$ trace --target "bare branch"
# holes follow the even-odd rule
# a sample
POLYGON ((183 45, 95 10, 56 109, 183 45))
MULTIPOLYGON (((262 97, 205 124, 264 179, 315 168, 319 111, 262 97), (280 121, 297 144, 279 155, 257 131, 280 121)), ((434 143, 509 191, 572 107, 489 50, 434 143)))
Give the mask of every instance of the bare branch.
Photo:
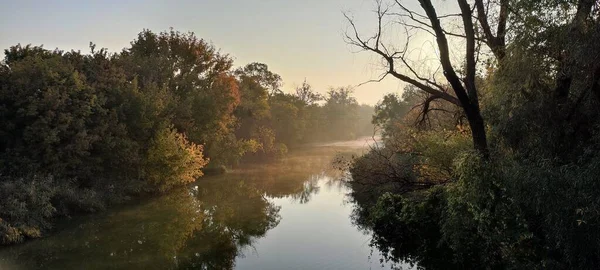
MULTIPOLYGON (((391 54, 383 51, 377 46, 371 45, 366 41, 361 38, 354 22, 347 14, 343 14, 348 21, 353 32, 353 38, 346 32, 346 37, 349 43, 362 49, 376 53, 386 61, 388 66, 388 70, 386 73, 391 75, 400 80, 413 85, 422 90, 432 95, 439 96, 439 97, 456 105, 460 105, 459 99, 443 91, 436 89, 406 75, 400 73, 395 70, 395 59, 400 58, 396 56, 401 53, 395 52, 391 54)), ((382 20, 384 16, 378 15, 378 19, 382 20)), ((380 33, 376 34, 380 36, 380 33)))
POLYGON ((484 6, 483 1, 484 0, 475 0, 475 5, 477 9, 477 17, 485 36, 488 43, 488 45, 495 40, 495 36, 492 33, 487 17, 487 13, 484 6))
POLYGON ((409 65, 405 59, 406 58, 400 58, 400 59, 408 69, 412 72, 415 77, 432 85, 439 89, 441 91, 446 92, 446 89, 440 85, 433 81, 426 78, 422 77, 413 69, 411 65, 409 65))
MULTIPOLYGON (((474 148, 485 157, 489 157, 485 127, 480 111, 475 83, 476 68, 475 43, 479 39, 475 35, 475 31, 472 14, 475 7, 471 7, 466 0, 458 0, 465 33, 464 35, 452 33, 443 29, 440 20, 443 16, 438 16, 431 0, 418 0, 426 14, 420 13, 410 10, 401 4, 399 0, 394 1, 405 14, 390 13, 388 8, 382 9, 381 2, 377 0, 378 6, 377 12, 378 24, 378 30, 374 37, 367 40, 361 38, 353 20, 344 14, 354 32, 352 36, 346 33, 349 43, 364 50, 373 52, 381 57, 387 64, 387 73, 402 81, 410 84, 430 95, 428 100, 443 99, 462 108, 470 125, 474 148), (382 44, 382 21, 389 16, 400 16, 399 24, 411 29, 415 29, 424 31, 435 36, 442 70, 445 77, 454 91, 454 95, 448 93, 445 88, 431 79, 421 75, 412 67, 406 57, 408 49, 408 44, 400 51, 390 52, 387 47, 382 44), (466 54, 466 76, 464 86, 450 60, 450 54, 447 36, 456 36, 465 38, 467 43, 466 54), (397 60, 406 67, 412 76, 407 75, 396 70, 395 65, 397 60), (374 38, 375 44, 371 43, 374 38)), ((429 110, 429 101, 427 101, 425 110, 429 110)), ((407 42, 411 37, 407 36, 407 42)))
POLYGON ((491 28, 488 21, 488 16, 485 6, 484 8, 483 0, 475 0, 475 6, 477 10, 477 18, 482 29, 485 37, 485 42, 490 48, 496 57, 497 59, 501 60, 505 55, 504 46, 505 48, 505 43, 506 25, 508 14, 508 0, 500 0, 501 5, 500 10, 498 21, 498 25, 497 32, 496 36, 493 35, 491 28))
POLYGON ((389 73, 385 73, 377 79, 372 79, 361 83, 356 86, 359 87, 366 84, 371 83, 384 81, 382 80, 385 79, 389 73))

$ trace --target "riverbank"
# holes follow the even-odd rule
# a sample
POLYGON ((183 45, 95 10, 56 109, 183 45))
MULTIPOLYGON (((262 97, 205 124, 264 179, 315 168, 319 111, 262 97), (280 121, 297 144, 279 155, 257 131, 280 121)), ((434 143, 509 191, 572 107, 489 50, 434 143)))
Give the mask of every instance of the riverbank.
POLYGON ((47 237, 15 246, 0 249, 0 266, 9 269, 126 269, 136 268, 153 269, 207 268, 212 269, 279 269, 293 266, 305 269, 318 269, 329 266, 338 269, 378 269, 379 263, 376 255, 370 256, 368 237, 353 226, 351 221, 352 205, 345 202, 348 190, 342 182, 336 181, 339 172, 331 167, 332 158, 341 153, 360 153, 362 148, 335 146, 303 148, 293 152, 288 157, 276 162, 243 166, 224 175, 207 176, 187 187, 174 190, 166 195, 142 201, 138 204, 124 205, 99 214, 77 217, 61 225, 62 229, 47 237))

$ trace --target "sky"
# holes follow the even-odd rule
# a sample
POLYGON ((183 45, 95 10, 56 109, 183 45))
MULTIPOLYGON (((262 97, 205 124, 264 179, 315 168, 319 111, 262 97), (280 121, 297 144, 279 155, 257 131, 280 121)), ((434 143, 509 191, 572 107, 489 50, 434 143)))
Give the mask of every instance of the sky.
MULTIPOLYGON (((291 92, 306 79, 317 92, 325 93, 329 87, 356 86, 371 79, 376 79, 381 73, 380 59, 368 52, 361 52, 346 43, 343 38, 348 26, 343 11, 353 16, 365 34, 370 34, 376 22, 374 0, 198 0, 194 1, 128 0, 81 1, 77 0, 0 0, 0 48, 4 49, 17 44, 43 45, 46 49, 77 50, 88 53, 90 41, 113 52, 123 50, 144 28, 157 32, 167 30, 171 27, 182 32, 192 31, 199 37, 211 43, 222 52, 232 56, 236 67, 253 62, 267 63, 270 70, 280 75, 284 80, 283 92, 291 92)), ((374 104, 387 93, 400 93, 405 84, 391 78, 377 83, 370 83, 357 87, 354 94, 359 103, 374 104)), ((417 7, 416 3, 407 4, 417 7)))

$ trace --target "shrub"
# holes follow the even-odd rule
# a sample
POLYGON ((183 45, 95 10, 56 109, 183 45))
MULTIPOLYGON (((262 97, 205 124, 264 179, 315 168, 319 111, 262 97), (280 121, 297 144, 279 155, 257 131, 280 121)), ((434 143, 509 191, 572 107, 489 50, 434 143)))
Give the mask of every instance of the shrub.
POLYGON ((144 176, 149 186, 150 190, 156 190, 160 192, 164 192, 175 186, 189 183, 194 181, 203 174, 201 169, 208 163, 208 160, 203 158, 203 147, 190 142, 186 139, 185 135, 178 133, 173 128, 163 128, 154 137, 148 150, 145 167, 144 176))
POLYGON ((48 176, 42 176, 32 175, 32 176, 20 178, 0 176, 0 212, 0 244, 8 244, 21 242, 26 238, 35 238, 41 236, 41 230, 46 229, 51 227, 51 219, 57 211, 51 204, 51 200, 57 190, 53 186, 53 178, 48 176))

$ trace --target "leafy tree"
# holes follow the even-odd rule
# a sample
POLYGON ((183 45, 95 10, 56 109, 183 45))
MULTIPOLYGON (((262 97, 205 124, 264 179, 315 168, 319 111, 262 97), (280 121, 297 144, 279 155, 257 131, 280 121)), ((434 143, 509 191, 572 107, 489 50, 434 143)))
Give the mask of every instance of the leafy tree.
POLYGON ((192 182, 202 175, 201 169, 209 162, 203 158, 202 147, 189 142, 184 135, 180 134, 169 128, 165 128, 157 133, 153 139, 149 148, 145 166, 146 167, 144 176, 150 184, 160 191, 165 191, 175 186, 192 182))
POLYGON ((279 75, 274 73, 269 70, 267 64, 254 62, 247 65, 237 71, 237 73, 241 73, 251 78, 260 84, 260 86, 267 90, 270 95, 281 93, 280 87, 282 86, 282 80, 279 75))
MULTIPOLYGON (((432 16, 433 6, 427 1, 420 1, 425 14, 410 10, 396 1, 393 8, 398 8, 407 20, 399 23, 410 26, 411 22, 424 23, 434 31, 439 48, 442 35, 465 39, 467 49, 463 84, 469 94, 472 40, 472 35, 489 48, 493 55, 481 62, 487 69, 474 79, 481 108, 481 117, 485 117, 489 156, 477 146, 476 133, 462 98, 460 104, 463 113, 458 115, 449 107, 437 104, 439 124, 429 126, 425 129, 407 126, 405 120, 416 117, 410 112, 398 121, 396 113, 403 115, 399 99, 389 97, 384 106, 379 106, 377 122, 389 127, 382 148, 375 149, 353 162, 352 196, 358 204, 356 220, 364 226, 374 229, 374 244, 387 253, 390 260, 407 260, 429 269, 462 268, 512 269, 577 269, 592 268, 600 262, 600 257, 594 252, 600 244, 597 211, 589 211, 598 205, 596 173, 598 140, 597 106, 600 100, 594 93, 598 87, 597 66, 597 46, 592 45, 598 36, 599 15, 593 1, 473 1, 472 5, 458 0, 461 13, 456 16, 464 25, 459 32, 439 31, 440 22, 449 22, 454 15, 432 16), (470 133, 461 125, 462 114, 468 120, 476 152, 465 149, 464 135, 470 133), (467 6, 473 6, 477 25, 469 26, 467 6)), ((390 58, 389 46, 380 44, 379 33, 373 40, 363 42, 357 37, 359 47, 381 54, 390 69, 389 74, 416 86, 423 95, 415 100, 441 99, 428 89, 420 86, 448 88, 431 78, 414 72, 404 55, 390 58), (394 63, 403 64, 411 77, 404 77, 392 68, 394 63)), ((441 64, 451 88, 459 95, 445 64, 444 53, 440 47, 441 64)), ((398 15, 380 5, 378 18, 398 15)))
POLYGON ((173 101, 165 104, 164 117, 171 118, 175 127, 179 132, 186 133, 190 140, 197 144, 205 144, 208 156, 216 159, 217 146, 226 147, 226 143, 215 143, 224 141, 232 134, 235 120, 232 114, 240 99, 238 85, 231 72, 232 60, 226 55, 219 54, 214 47, 199 39, 192 33, 183 34, 172 30, 158 34, 145 30, 139 34, 137 39, 132 44, 131 48, 123 51, 120 58, 129 74, 130 81, 136 78, 141 89, 152 88, 164 89, 173 101))
POLYGON ((357 123, 358 119, 358 108, 359 106, 355 98, 351 96, 353 90, 349 87, 342 87, 335 89, 330 89, 327 94, 323 108, 326 121, 329 125, 327 132, 330 134, 329 137, 335 140, 342 139, 351 139, 355 137, 358 129, 357 123))
POLYGON ((320 94, 314 92, 311 85, 305 80, 307 79, 305 79, 302 84, 301 86, 296 87, 295 92, 296 90, 295 94, 298 98, 298 99, 304 103, 309 106, 315 104, 320 101, 324 99, 320 94))
MULTIPOLYGON (((223 167, 237 164, 244 158, 283 158, 290 147, 316 140, 327 139, 327 136, 311 136, 306 134, 326 134, 327 122, 338 120, 326 117, 325 108, 317 103, 318 97, 305 82, 304 98, 281 92, 282 79, 264 64, 252 63, 236 70, 232 69, 232 59, 192 33, 183 33, 172 30, 164 32, 142 31, 127 49, 112 54, 91 44, 89 54, 73 51, 47 50, 42 47, 17 45, 6 50, 0 67, 0 184, 8 193, 0 193, 0 240, 4 245, 40 236, 51 227, 55 217, 84 212, 98 211, 142 193, 164 193, 174 188, 194 181, 203 175, 203 171, 224 171, 223 167), (307 130, 307 122, 316 130, 307 130)), ((345 112, 341 106, 335 113, 342 115, 355 115, 356 108, 345 112)), ((357 132, 355 126, 346 124, 338 132, 357 132)), ((340 100, 353 100, 347 92, 340 100)))
POLYGON ((301 141, 305 132, 305 119, 303 113, 303 104, 296 96, 280 93, 272 96, 269 100, 271 108, 272 122, 273 129, 276 137, 280 141, 286 145, 294 145, 301 141))

